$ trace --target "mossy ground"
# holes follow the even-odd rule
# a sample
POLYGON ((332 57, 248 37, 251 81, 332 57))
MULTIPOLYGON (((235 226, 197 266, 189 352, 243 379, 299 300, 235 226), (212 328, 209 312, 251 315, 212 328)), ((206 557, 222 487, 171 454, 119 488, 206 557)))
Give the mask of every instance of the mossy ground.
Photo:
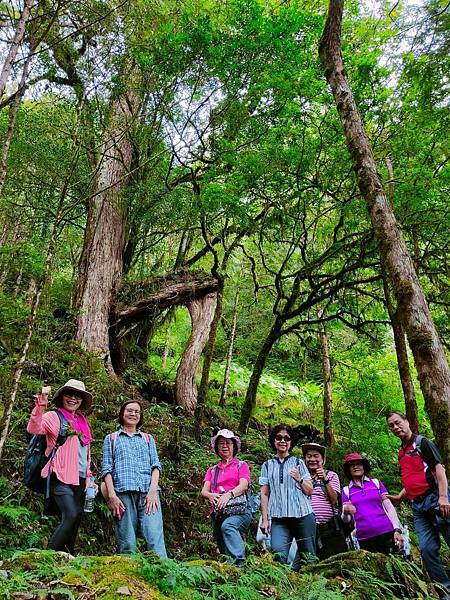
POLYGON ((312 567, 307 567, 298 574, 292 572, 286 567, 275 563, 270 555, 249 558, 244 568, 239 569, 230 565, 208 560, 181 562, 170 560, 161 561, 149 552, 131 557, 115 556, 81 556, 72 558, 65 554, 49 551, 31 550, 18 553, 2 564, 0 598, 20 598, 29 600, 41 598, 56 600, 64 598, 110 600, 125 598, 132 600, 259 600, 264 598, 300 600, 339 600, 345 598, 352 600, 395 600, 403 598, 415 598, 419 600, 430 598, 416 565, 394 558, 360 551, 339 555, 312 567))

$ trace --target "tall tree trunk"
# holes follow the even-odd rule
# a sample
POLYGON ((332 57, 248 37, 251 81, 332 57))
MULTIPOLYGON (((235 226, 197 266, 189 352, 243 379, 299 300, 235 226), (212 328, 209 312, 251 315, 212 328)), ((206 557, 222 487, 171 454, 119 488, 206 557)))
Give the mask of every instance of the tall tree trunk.
POLYGON ((10 44, 8 54, 4 62, 0 75, 0 98, 3 96, 16 56, 23 39, 25 33, 26 25, 31 15, 31 8, 33 4, 33 0, 25 0, 24 8, 19 19, 14 37, 10 44))
POLYGON ((375 235, 379 245, 381 261, 389 274, 398 309, 397 314, 405 330, 413 354, 426 407, 436 440, 447 462, 450 456, 449 438, 450 410, 450 373, 444 352, 403 236, 385 194, 370 144, 350 88, 344 68, 341 52, 341 29, 343 0, 330 0, 328 15, 319 50, 326 77, 331 87, 347 141, 348 148, 355 169, 360 190, 367 203, 375 235))
POLYGON ((223 285, 223 280, 220 278, 217 296, 217 300, 213 318, 211 324, 202 367, 202 374, 197 396, 197 400, 196 404, 195 413, 196 422, 198 426, 195 431, 198 437, 197 439, 200 440, 201 432, 203 428, 205 416, 204 414, 206 401, 208 396, 209 376, 214 354, 215 346, 219 324, 223 313, 223 298, 224 294, 223 285))
POLYGON ((128 181, 133 155, 133 146, 130 133, 130 128, 137 112, 139 104, 138 96, 134 90, 127 89, 113 101, 111 114, 103 144, 93 196, 90 201, 83 248, 80 260, 75 305, 78 309, 77 338, 85 349, 99 353, 104 359, 108 367, 112 370, 109 353, 109 321, 110 311, 115 292, 121 280, 127 223, 127 207, 122 198, 122 192, 128 181))
MULTIPOLYGON (((13 234, 11 240, 7 243, 12 247, 18 243, 21 238, 22 234, 22 217, 23 216, 19 215, 15 222, 13 234)), ((14 250, 9 257, 4 260, 3 266, 2 270, 0 274, 0 286, 2 286, 6 281, 8 277, 10 268, 15 254, 14 250)), ((4 241, 8 241, 7 239, 4 241)))
POLYGON ((13 297, 17 297, 19 293, 22 280, 23 276, 23 267, 21 267, 18 272, 15 283, 15 285, 13 293, 13 297))
POLYGON ((211 325, 203 363, 201 380, 198 391, 197 408, 199 411, 206 401, 208 393, 209 375, 213 359, 218 329, 223 311, 223 302, 224 296, 223 281, 219 281, 219 288, 217 294, 217 301, 213 319, 211 325))
MULTIPOLYGON (((323 411, 324 437, 325 445, 329 447, 333 447, 335 442, 332 425, 332 377, 329 342, 327 334, 324 325, 321 325, 319 332, 319 343, 321 350, 321 355, 323 379, 323 385, 324 389, 323 396, 323 411)), ((319 311, 319 318, 322 316, 323 312, 319 311)))
POLYGON ((28 283, 27 289, 25 295, 25 305, 29 307, 33 306, 33 300, 37 290, 37 283, 33 276, 31 277, 28 283))
POLYGON ((221 407, 225 406, 226 401, 228 392, 229 383, 229 379, 231 367, 235 340, 237 327, 237 310, 239 299, 239 288, 237 288, 235 295, 232 312, 232 323, 229 340, 229 344, 227 352, 225 369, 223 385, 220 399, 219 404, 221 407))
POLYGON ((12 217, 8 214, 4 213, 3 217, 3 221, 2 230, 0 237, 0 247, 5 246, 9 235, 9 234, 11 227, 12 217))
POLYGON ((405 403, 405 411, 412 430, 416 433, 419 433, 418 411, 412 378, 410 371, 407 347, 404 329, 398 318, 397 313, 393 305, 386 274, 384 269, 382 269, 383 275, 383 284, 386 306, 389 316, 393 333, 399 374, 401 384, 405 403))
POLYGON ((263 372, 267 359, 272 348, 275 343, 279 338, 282 326, 281 320, 277 318, 266 338, 256 359, 250 379, 240 417, 239 431, 243 433, 247 432, 250 420, 256 406, 257 396, 257 392, 261 376, 263 372))
MULTIPOLYGON (((381 269, 383 280, 383 287, 386 306, 390 319, 393 332, 399 375, 405 402, 405 411, 412 430, 417 433, 419 432, 418 411, 413 383, 410 371, 406 339, 403 327, 398 317, 391 295, 388 278, 386 271, 383 264, 381 264, 381 269)), ((394 212, 395 183, 394 172, 392 161, 390 157, 386 157, 385 162, 388 174, 388 190, 389 194, 388 198, 390 207, 394 212)), ((417 272, 417 266, 414 260, 414 265, 417 272)))
POLYGON ((29 52, 24 64, 21 77, 18 88, 13 101, 9 109, 8 125, 3 143, 0 161, 0 196, 2 195, 7 173, 7 162, 10 148, 13 136, 18 112, 26 90, 26 86, 31 66, 32 58, 40 40, 38 38, 34 38, 30 45, 29 52))
POLYGON ((190 300, 187 304, 191 319, 192 325, 192 330, 177 371, 175 386, 176 403, 184 408, 185 412, 190 415, 194 415, 197 399, 197 392, 195 378, 200 357, 208 338, 211 324, 214 315, 217 295, 216 293, 210 293, 200 298, 190 300))

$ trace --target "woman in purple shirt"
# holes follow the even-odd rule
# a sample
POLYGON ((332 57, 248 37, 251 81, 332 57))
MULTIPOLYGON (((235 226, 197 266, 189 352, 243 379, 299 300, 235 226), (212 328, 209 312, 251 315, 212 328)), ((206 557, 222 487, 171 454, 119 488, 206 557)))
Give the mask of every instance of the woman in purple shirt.
POLYGON ((395 550, 395 545, 402 548, 403 542, 399 520, 393 505, 387 497, 387 490, 381 481, 369 478, 370 465, 367 459, 356 453, 352 453, 346 456, 343 467, 345 474, 350 481, 349 485, 342 489, 343 517, 344 521, 348 522, 354 519, 357 538, 361 549, 387 554, 395 550))

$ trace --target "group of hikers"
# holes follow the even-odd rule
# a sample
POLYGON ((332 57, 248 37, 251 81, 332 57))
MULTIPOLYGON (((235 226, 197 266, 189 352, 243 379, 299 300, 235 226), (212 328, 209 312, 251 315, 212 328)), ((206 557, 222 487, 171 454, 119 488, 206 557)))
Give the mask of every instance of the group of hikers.
MULTIPOLYGON (((288 562, 292 544, 297 544, 290 564, 295 571, 303 564, 316 562, 349 549, 349 531, 360 548, 385 554, 401 551, 405 542, 402 528, 394 506, 406 498, 411 503, 415 528, 423 561, 432 580, 440 584, 443 597, 450 600, 450 580, 439 554, 441 535, 450 548, 450 497, 445 469, 438 450, 433 442, 412 432, 405 414, 395 411, 386 415, 389 430, 402 441, 398 456, 403 486, 399 495, 390 495, 382 481, 370 477, 370 462, 358 453, 349 453, 342 466, 349 483, 342 488, 337 473, 326 468, 326 447, 316 442, 301 445, 303 459, 290 454, 298 441, 291 427, 282 423, 271 429, 268 440, 274 455, 263 463, 259 477, 261 514, 259 531, 279 562, 288 562)), ((92 437, 87 417, 92 407, 92 396, 81 381, 71 379, 53 394, 53 410, 47 410, 50 387, 44 387, 38 395, 27 428, 29 434, 44 435, 46 441, 45 454, 48 460, 40 474, 46 481, 46 503, 57 508, 61 520, 48 541, 48 548, 72 553, 87 496, 98 491, 90 466, 90 445, 92 437)), ((143 407, 139 401, 129 400, 122 404, 118 417, 119 428, 106 436, 103 443, 102 466, 99 476, 102 492, 115 519, 115 531, 118 553, 125 554, 136 553, 139 530, 148 548, 162 558, 167 558, 158 480, 162 469, 153 435, 141 431, 143 407)), ((248 531, 255 509, 255 497, 251 491, 250 465, 238 458, 241 447, 241 439, 229 429, 221 429, 211 439, 211 448, 220 460, 205 473, 201 495, 208 502, 213 535, 221 554, 239 567, 245 560, 244 534, 248 531)))

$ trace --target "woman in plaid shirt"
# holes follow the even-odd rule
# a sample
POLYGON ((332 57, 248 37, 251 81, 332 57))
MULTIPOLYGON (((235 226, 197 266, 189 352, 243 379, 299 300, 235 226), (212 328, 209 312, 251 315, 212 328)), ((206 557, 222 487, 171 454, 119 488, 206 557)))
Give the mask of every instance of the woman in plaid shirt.
POLYGON ((106 494, 108 505, 116 519, 115 529, 118 552, 122 554, 131 554, 137 552, 136 534, 139 527, 149 549, 162 558, 167 557, 164 540, 162 515, 158 483, 162 468, 159 460, 154 437, 139 430, 143 420, 143 408, 141 403, 133 400, 125 402, 121 407, 118 419, 120 427, 116 433, 107 435, 104 440, 103 448, 101 477, 106 485, 106 494))

